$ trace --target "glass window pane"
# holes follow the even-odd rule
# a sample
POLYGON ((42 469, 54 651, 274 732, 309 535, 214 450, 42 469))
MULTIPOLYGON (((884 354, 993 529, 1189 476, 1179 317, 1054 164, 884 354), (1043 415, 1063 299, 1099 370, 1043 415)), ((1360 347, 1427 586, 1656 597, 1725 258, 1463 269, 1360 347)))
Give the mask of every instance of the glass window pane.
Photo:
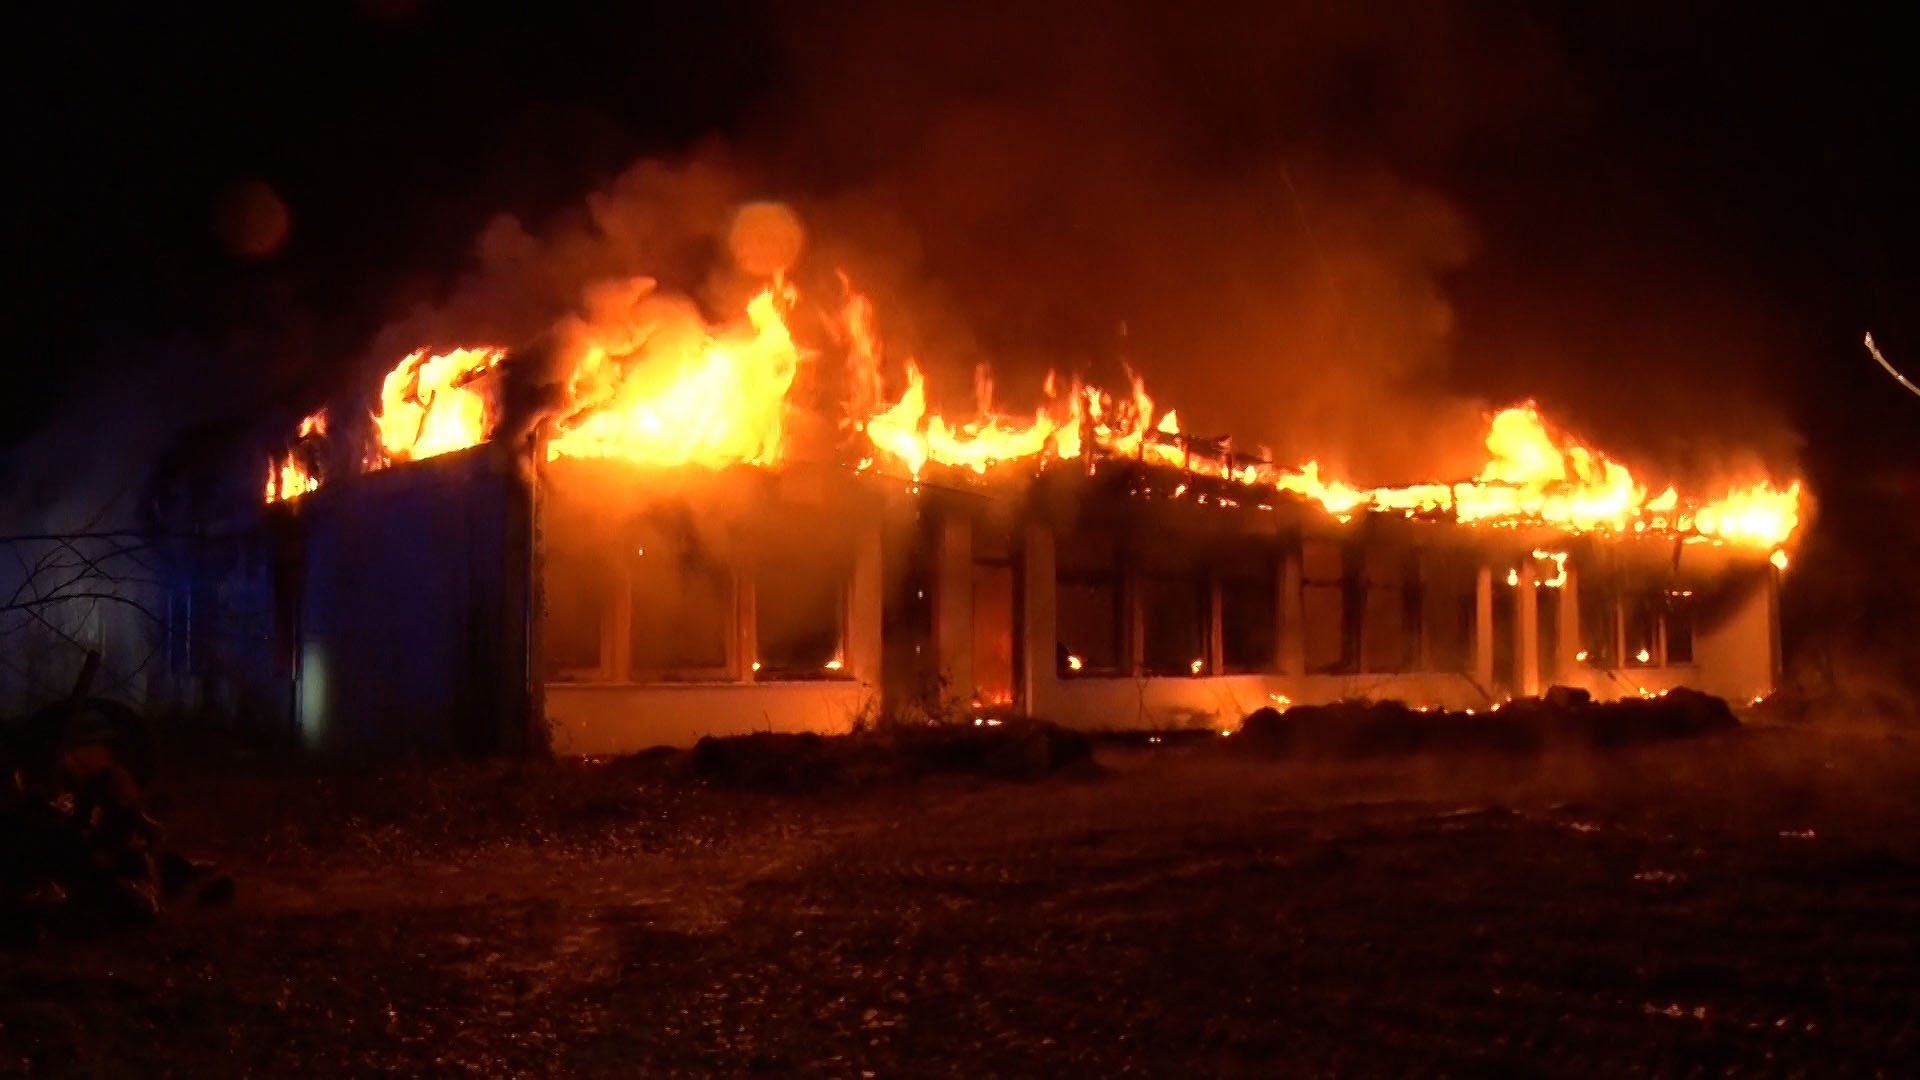
POLYGON ((1094 674, 1118 674, 1121 670, 1121 647, 1120 593, 1117 578, 1110 575, 1089 575, 1064 578, 1057 582, 1058 665, 1061 675, 1094 674))
POLYGON ((626 557, 631 604, 629 621, 630 673, 634 682, 722 678, 726 675, 733 597, 731 570, 694 537, 673 528, 646 529, 626 557))
POLYGON ((542 649, 546 678, 555 681, 592 681, 607 678, 602 652, 610 595, 616 576, 603 560, 578 552, 556 547, 547 553, 543 586, 544 614, 542 649))
POLYGON ((802 567, 789 560, 762 560, 756 572, 755 597, 758 679, 842 678, 851 676, 844 667, 844 618, 849 569, 844 561, 830 558, 802 567))
POLYGON ((1237 576, 1223 580, 1221 590, 1222 669, 1229 673, 1253 673, 1273 670, 1276 657, 1278 626, 1277 582, 1270 572, 1265 575, 1237 576))
POLYGON ((1194 577, 1149 577, 1143 583, 1143 661, 1146 672, 1153 675, 1192 675, 1204 670, 1207 630, 1205 585, 1194 577))

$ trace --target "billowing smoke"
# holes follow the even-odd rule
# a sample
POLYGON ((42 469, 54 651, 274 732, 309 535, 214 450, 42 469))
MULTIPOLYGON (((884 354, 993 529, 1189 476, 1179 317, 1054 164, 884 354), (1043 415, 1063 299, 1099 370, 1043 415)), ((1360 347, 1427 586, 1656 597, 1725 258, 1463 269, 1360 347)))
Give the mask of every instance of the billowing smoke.
MULTIPOLYGON (((1700 487, 1789 469, 1795 445, 1764 390, 1728 377, 1761 329, 1743 331, 1738 303, 1688 315, 1651 306, 1629 308, 1563 272, 1549 289, 1503 279, 1476 282, 1477 326, 1464 326, 1458 286, 1483 262, 1483 230, 1445 193, 1469 162, 1579 115, 1579 98, 1551 32, 1467 4, 1407 15, 1290 5, 1254 21, 1170 13, 987 5, 942 14, 861 3, 785 8, 767 29, 779 42, 778 86, 743 129, 691 151, 636 162, 564 213, 542 221, 499 215, 476 236, 469 266, 434 302, 395 315, 368 346, 361 383, 419 345, 506 344, 546 383, 564 378, 581 334, 624 298, 646 296, 641 322, 676 326, 662 341, 736 315, 774 266, 786 267, 816 310, 838 305, 841 271, 874 299, 891 360, 911 356, 930 373, 936 406, 963 410, 975 397, 975 370, 990 366, 1001 405, 1030 409, 1048 370, 1123 387, 1123 365, 1142 373, 1159 406, 1179 408, 1185 430, 1267 447, 1284 463, 1318 459, 1335 474, 1370 484, 1470 475, 1484 458, 1478 441, 1489 409, 1530 395, 1614 454, 1700 487), (760 199, 795 207, 805 226, 758 236, 751 251, 729 241, 740 208, 760 199), (1652 399, 1635 388, 1650 376, 1672 391, 1652 399)), ((1670 286, 1652 262, 1634 290, 1651 298, 1670 286)), ((795 331, 829 342, 803 316, 795 331)))
MULTIPOLYGON (((1422 61, 1449 52, 1391 20, 1314 15, 1253 27, 1086 12, 1040 16, 1014 9, 910 17, 879 5, 789 12, 776 29, 786 47, 786 85, 731 147, 638 163, 552 222, 496 218, 476 238, 472 266, 436 304, 403 313, 370 342, 369 371, 422 344, 501 343, 550 358, 567 349, 535 348, 556 324, 644 281, 663 312, 689 297, 715 318, 733 315, 772 262, 792 261, 797 237, 775 237, 745 265, 726 240, 737 206, 761 197, 798 207, 808 242, 793 272, 809 302, 837 305, 839 270, 875 299, 890 357, 914 356, 931 374, 936 402, 959 408, 972 402, 976 366, 991 365, 1002 403, 1030 407, 1048 370, 1123 387, 1122 364, 1141 372, 1161 407, 1179 407, 1187 429, 1270 447, 1281 460, 1316 458, 1342 473, 1373 482, 1471 473, 1486 402, 1450 390, 1455 320, 1446 279, 1475 256, 1475 229, 1441 193, 1380 165, 1383 140, 1428 152, 1516 108, 1491 101, 1544 76, 1507 58, 1459 81, 1472 56, 1453 56, 1446 71, 1422 71, 1422 61)), ((1455 45, 1464 35, 1451 15, 1429 29, 1455 45)))

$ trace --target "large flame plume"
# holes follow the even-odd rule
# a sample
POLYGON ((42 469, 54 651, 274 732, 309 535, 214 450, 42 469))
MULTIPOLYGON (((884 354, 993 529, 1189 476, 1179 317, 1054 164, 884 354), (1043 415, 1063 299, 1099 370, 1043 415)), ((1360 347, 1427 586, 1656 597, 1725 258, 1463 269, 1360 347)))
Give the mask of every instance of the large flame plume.
POLYGON ((740 463, 770 466, 782 461, 790 393, 802 360, 783 315, 793 304, 793 291, 777 283, 748 302, 743 324, 690 335, 656 334, 624 321, 579 326, 578 354, 568 386, 570 406, 547 443, 547 457, 621 458, 644 464, 719 466, 740 463))
POLYGON ((478 383, 502 362, 507 351, 499 347, 457 348, 439 355, 422 348, 407 356, 383 380, 380 404, 372 419, 385 463, 424 459, 471 446, 489 439, 495 419, 493 403, 478 383))

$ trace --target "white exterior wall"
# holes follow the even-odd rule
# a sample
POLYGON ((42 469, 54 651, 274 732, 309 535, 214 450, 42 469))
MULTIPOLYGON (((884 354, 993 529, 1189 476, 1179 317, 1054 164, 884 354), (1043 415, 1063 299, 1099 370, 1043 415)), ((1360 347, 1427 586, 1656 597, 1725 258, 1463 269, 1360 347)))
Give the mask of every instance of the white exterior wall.
POLYGON ((1781 666, 1779 633, 1778 574, 1771 566, 1761 566, 1755 573, 1754 582, 1738 604, 1713 625, 1695 628, 1694 654, 1703 678, 1694 685, 1738 705, 1769 694, 1776 688, 1781 666))
POLYGON ((565 755, 610 755, 636 752, 659 746, 690 746, 706 735, 737 735, 763 731, 845 733, 857 719, 877 711, 882 664, 881 643, 883 593, 880 532, 877 525, 858 537, 847 595, 845 634, 846 678, 799 681, 753 681, 638 684, 614 683, 547 683, 543 692, 553 751, 565 755))
POLYGON ((1772 691, 1778 666, 1777 587, 1770 568, 1757 572, 1732 611, 1695 628, 1694 663, 1606 670, 1591 668, 1573 659, 1581 649, 1576 571, 1569 567, 1552 613, 1556 642, 1551 655, 1543 652, 1534 594, 1544 588, 1531 564, 1522 563, 1517 586, 1496 585, 1493 568, 1483 565, 1476 576, 1472 673, 1428 672, 1311 675, 1302 673, 1298 563, 1290 554, 1282 566, 1281 629, 1276 673, 1190 677, 1059 677, 1055 662, 1054 538, 1047 530, 1033 526, 1026 535, 1026 708, 1035 716, 1085 730, 1128 730, 1232 727, 1253 710, 1282 699, 1294 703, 1321 703, 1350 698, 1405 701, 1410 704, 1451 708, 1482 708, 1494 703, 1494 604, 1510 604, 1515 693, 1538 694, 1553 684, 1580 686, 1602 701, 1689 687, 1720 695, 1736 706, 1772 691))
POLYGON ((1454 708, 1483 707, 1490 702, 1467 676, 1455 672, 1292 676, 1272 674, 1229 675, 1206 677, 1110 677, 1053 679, 1047 695, 1033 712, 1038 717, 1083 730, 1169 730, 1193 728, 1233 728, 1251 711, 1275 703, 1274 694, 1293 704, 1330 702, 1350 698, 1389 699, 1454 708))
MULTIPOLYGON (((1689 686, 1721 695, 1737 705, 1772 690, 1778 665, 1777 580, 1767 567, 1712 624, 1695 626, 1694 664, 1601 671, 1578 663, 1578 601, 1572 569, 1551 615, 1558 638, 1552 655, 1543 655, 1532 596, 1539 586, 1528 569, 1518 587, 1497 586, 1492 567, 1482 565, 1476 580, 1471 671, 1322 675, 1304 674, 1299 564, 1296 553, 1277 554, 1282 591, 1274 673, 1191 676, 1060 677, 1056 668, 1055 536, 1043 525, 1028 525, 1019 544, 1017 702, 1033 716, 1089 731, 1234 727, 1247 713, 1281 699, 1292 703, 1327 702, 1348 698, 1395 699, 1418 705, 1476 709, 1493 703, 1494 605, 1513 604, 1511 631, 1516 688, 1537 692, 1554 683, 1583 687, 1602 700, 1689 686)), ((859 542, 848 603, 848 680, 780 683, 735 682, 664 685, 547 685, 546 706, 556 753, 596 755, 631 752, 662 744, 687 746, 703 736, 769 731, 843 733, 880 703, 882 600, 880 536, 877 526, 859 542)), ((951 677, 971 669, 971 589, 963 587, 970 564, 968 536, 949 523, 939 539, 935 621, 940 663, 951 677)))

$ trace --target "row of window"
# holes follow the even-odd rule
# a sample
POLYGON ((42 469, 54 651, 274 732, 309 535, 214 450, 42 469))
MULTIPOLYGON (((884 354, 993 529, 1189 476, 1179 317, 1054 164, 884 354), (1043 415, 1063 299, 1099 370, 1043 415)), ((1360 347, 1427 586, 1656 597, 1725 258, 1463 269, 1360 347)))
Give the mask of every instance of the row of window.
MULTIPOLYGON (((1102 555, 1088 543, 1065 543, 1057 571, 1057 672, 1061 677, 1166 676, 1273 672, 1283 667, 1278 651, 1286 609, 1276 574, 1280 556, 1272 548, 1191 559, 1172 570, 1151 557, 1102 555)), ((1299 637, 1307 672, 1314 673, 1470 672, 1476 631, 1478 557, 1466 552, 1307 540, 1300 547, 1299 637)), ((1578 578, 1580 628, 1579 663, 1598 668, 1676 665, 1692 662, 1691 592, 1659 584, 1631 583, 1601 567, 1578 578)), ((1537 638, 1543 674, 1551 678, 1559 647, 1559 588, 1535 588, 1537 638)), ((1512 595, 1495 596, 1492 641, 1497 679, 1510 680, 1514 662, 1512 595)))
MULTIPOLYGON (((765 543, 745 552, 705 537, 685 519, 644 519, 611 536, 563 538, 547 552, 543 652, 548 681, 636 683, 844 678, 851 560, 849 544, 765 543)), ((1110 539, 1064 539, 1056 546, 1056 669, 1061 677, 1183 676, 1277 672, 1289 597, 1282 597, 1280 554, 1271 544, 1157 555, 1119 549, 1110 539)), ((1479 558, 1468 552, 1307 540, 1299 548, 1298 640, 1309 673, 1372 673, 1472 670, 1479 558)), ((1691 663, 1693 644, 1690 591, 1626 582, 1616 575, 1593 569, 1578 576, 1579 662, 1601 669, 1691 663)), ((1012 559, 998 557, 974 563, 972 584, 974 692, 988 701, 1010 698, 1014 679, 1013 630, 1016 575, 1012 559)), ((1536 588, 1539 656, 1547 678, 1559 649, 1558 589, 1536 588)), ((1512 595, 1495 595, 1492 635, 1496 673, 1512 671, 1512 595)), ((897 634, 908 620, 890 613, 888 631, 897 634)))
POLYGON ((747 557, 733 556, 683 523, 642 521, 615 538, 592 544, 558 544, 548 549, 544 587, 546 615, 543 650, 549 682, 680 682, 684 681, 826 679, 845 677, 846 602, 851 563, 845 549, 822 550, 818 544, 790 555, 767 549, 747 557))

